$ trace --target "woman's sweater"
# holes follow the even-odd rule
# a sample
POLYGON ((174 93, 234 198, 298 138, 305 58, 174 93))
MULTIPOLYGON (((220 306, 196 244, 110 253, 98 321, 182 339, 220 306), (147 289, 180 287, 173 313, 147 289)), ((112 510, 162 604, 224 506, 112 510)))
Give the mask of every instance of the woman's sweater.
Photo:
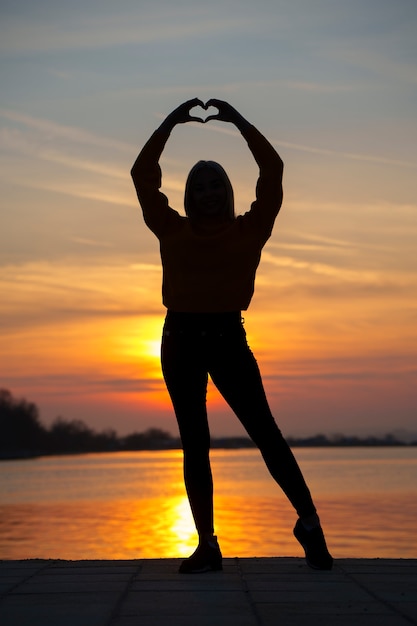
POLYGON ((259 176, 256 187, 256 199, 247 213, 226 221, 211 218, 197 221, 180 215, 169 206, 167 197, 161 192, 161 171, 158 161, 169 135, 159 130, 155 131, 142 150, 132 169, 132 175, 146 224, 159 239, 163 273, 162 295, 164 304, 169 310, 181 312, 221 312, 247 310, 254 291, 255 274, 260 261, 262 248, 271 234, 274 222, 282 202, 282 161, 272 146, 255 127, 249 125, 242 132, 259 167, 259 176))

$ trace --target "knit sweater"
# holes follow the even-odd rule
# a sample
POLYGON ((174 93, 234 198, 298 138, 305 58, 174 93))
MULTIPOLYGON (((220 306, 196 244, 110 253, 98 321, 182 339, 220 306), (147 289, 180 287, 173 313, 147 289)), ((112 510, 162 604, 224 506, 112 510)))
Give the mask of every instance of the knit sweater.
POLYGON ((161 191, 161 170, 158 162, 168 136, 156 130, 140 153, 132 171, 132 175, 146 224, 159 240, 163 272, 162 297, 163 303, 169 310, 181 312, 222 312, 247 310, 254 292, 255 274, 260 261, 262 249, 271 234, 274 223, 282 202, 282 161, 272 146, 255 127, 249 125, 242 133, 259 167, 259 176, 256 187, 256 200, 252 203, 249 211, 231 221, 210 218, 199 221, 182 216, 169 206, 168 199, 161 191))

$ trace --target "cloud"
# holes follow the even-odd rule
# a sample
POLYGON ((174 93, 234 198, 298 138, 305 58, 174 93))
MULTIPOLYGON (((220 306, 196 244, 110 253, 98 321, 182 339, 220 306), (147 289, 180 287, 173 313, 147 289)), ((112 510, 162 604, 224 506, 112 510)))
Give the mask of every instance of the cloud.
POLYGON ((282 243, 270 243, 268 246, 281 249, 283 248, 323 250, 343 250, 344 254, 347 249, 352 249, 357 247, 357 241, 345 240, 340 239, 323 235, 317 235, 313 233, 306 233, 299 231, 293 231, 287 228, 286 233, 295 243, 288 244, 282 243))
POLYGON ((0 33, 0 51, 4 54, 31 52, 54 52, 58 51, 103 49, 120 46, 151 44, 164 44, 168 42, 194 42, 206 38, 216 38, 227 35, 250 33, 265 27, 268 22, 262 15, 251 11, 251 15, 238 11, 228 14, 223 7, 217 16, 210 6, 202 6, 194 3, 183 7, 166 2, 162 6, 158 3, 149 10, 140 7, 136 10, 124 11, 122 7, 116 11, 100 13, 98 4, 94 15, 88 15, 87 11, 80 11, 67 15, 46 15, 41 18, 20 16, 16 19, 5 15, 0 33))
POLYGON ((0 116, 12 123, 18 123, 22 128, 3 127, 0 132, 0 146, 4 156, 3 161, 2 178, 9 183, 13 182, 21 186, 63 194, 77 198, 82 198, 129 207, 138 207, 129 174, 129 167, 137 148, 125 143, 103 137, 76 127, 70 127, 46 120, 0 108, 0 116), (66 170, 75 170, 90 175, 85 179, 77 179, 72 175, 66 175, 66 170), (10 155, 29 160, 30 165, 21 163, 17 167, 10 155), (54 169, 40 170, 40 162, 51 164, 54 169), (114 161, 110 163, 105 161, 109 153, 114 161), (120 159, 127 163, 125 167, 120 165, 120 159), (25 177, 21 175, 22 169, 26 171, 25 177))
POLYGON ((276 278, 267 266, 271 266, 284 269, 289 271, 289 275, 281 275, 282 284, 280 288, 281 295, 287 288, 292 292, 296 290, 314 293, 315 297, 321 296, 325 298, 337 299, 343 296, 352 298, 356 293, 356 297, 373 296, 379 293, 383 298, 390 294, 402 294, 406 297, 411 291, 417 289, 417 276, 412 273, 408 274, 403 271, 395 271, 384 268, 377 270, 364 267, 344 267, 340 265, 313 261, 308 258, 304 259, 276 254, 266 250, 262 256, 262 284, 276 284, 276 278))
POLYGON ((263 376, 265 382, 271 383, 271 387, 276 389, 278 394, 281 381, 307 382, 326 383, 330 381, 349 381, 367 383, 372 382, 379 385, 384 382, 400 381, 404 383, 408 379, 411 383, 417 372, 414 363, 408 355, 400 353, 391 358, 389 354, 379 355, 377 359, 371 355, 367 358, 363 355, 338 359, 325 357, 320 360, 311 360, 304 362, 298 359, 296 363, 287 363, 278 374, 263 376))
MULTIPOLYGON (((43 139, 49 143, 54 139, 65 139, 72 143, 75 143, 124 152, 129 155, 135 151, 135 147, 129 144, 95 134, 78 127, 69 126, 58 123, 8 109, 0 108, 0 116, 9 121, 19 123, 26 127, 30 128, 37 131, 42 134, 43 139)), ((7 146, 13 147, 13 135, 7 146)), ((2 139, 8 141, 7 135, 2 139)))
MULTIPOLYGON (((21 124, 27 131, 16 128, 3 127, 0 131, 0 147, 5 154, 14 154, 63 166, 68 169, 77 170, 90 174, 95 174, 104 179, 99 185, 91 178, 87 182, 62 180, 55 176, 40 177, 32 168, 27 168, 27 176, 22 180, 20 167, 7 170, 7 161, 4 166, 3 177, 7 171, 7 180, 17 182, 23 186, 109 203, 136 208, 138 204, 130 179, 129 170, 131 163, 138 150, 137 146, 100 136, 80 128, 68 126, 5 109, 0 109, 0 116, 9 121, 21 124), (117 162, 109 163, 103 161, 102 149, 106 149, 106 155, 110 153, 114 159, 117 152, 121 155, 117 162), (114 183, 124 183, 124 190, 117 190, 114 183), (124 167, 119 165, 121 159, 128 161, 129 165, 124 167)), ((183 193, 183 183, 168 175, 163 178, 164 189, 183 193)), ((166 159, 166 164, 174 164, 173 159, 166 159)))
POLYGON ((78 237, 72 237, 71 240, 72 241, 81 245, 83 245, 102 248, 110 248, 114 247, 114 244, 110 242, 99 241, 95 240, 78 237))
POLYGON ((265 251, 262 256, 263 263, 268 263, 275 266, 288 268, 309 273, 336 280, 351 283, 368 285, 377 285, 382 283, 383 275, 375 271, 360 270, 348 269, 334 266, 322 263, 301 260, 290 256, 275 256, 269 252, 265 251))
MULTIPOLYGON (((315 146, 284 141, 279 139, 269 138, 269 141, 276 147, 278 151, 282 148, 286 148, 301 152, 305 152, 335 158, 369 162, 408 168, 417 169, 417 162, 402 160, 388 158, 370 154, 365 154, 340 151, 329 149, 319 148, 315 146)), ((214 132, 236 137, 240 136, 239 131, 218 125, 219 123, 210 123, 200 126, 205 131, 214 132)))
MULTIPOLYGON (((404 23, 399 31, 390 38, 385 34, 384 38, 379 43, 379 47, 371 47, 362 45, 358 45, 354 47, 350 45, 338 45, 335 51, 335 56, 344 61, 372 71, 377 75, 383 76, 385 81, 389 79, 412 85, 417 85, 417 68, 415 62, 408 62, 402 59, 398 52, 405 47, 407 41, 412 41, 415 36, 415 32, 417 27, 417 10, 414 17, 414 26, 404 23), (387 48, 393 53, 387 55, 387 48)), ((410 51, 415 55, 415 49, 410 51)))
POLYGON ((93 182, 82 185, 78 182, 75 186, 73 182, 62 182, 47 180, 43 180, 27 179, 22 186, 26 186, 32 188, 66 195, 75 198, 80 198, 113 205, 129 207, 137 207, 137 202, 131 192, 122 193, 115 190, 109 183, 106 189, 99 189, 97 185, 93 182))
POLYGON ((94 264, 71 264, 68 259, 56 263, 35 262, 18 265, 3 266, 0 281, 0 291, 9 295, 0 303, 1 332, 6 335, 13 329, 48 327, 68 322, 127 318, 141 318, 160 314, 161 306, 154 296, 155 282, 160 280, 160 266, 147 263, 136 264, 127 262, 111 265, 105 257, 100 261, 97 257, 94 264))
POLYGON ((15 388, 34 388, 40 393, 44 390, 51 396, 65 396, 69 393, 73 393, 75 389, 78 397, 87 394, 102 393, 106 391, 113 393, 133 393, 159 392, 165 389, 162 379, 141 377, 119 378, 103 375, 99 378, 96 371, 84 371, 78 374, 74 372, 70 373, 56 374, 48 372, 44 375, 32 374, 34 375, 21 375, 16 377, 12 375, 5 376, 2 382, 2 387, 15 388))
POLYGON ((298 151, 308 152, 324 156, 333 157, 358 161, 363 161, 388 165, 417 169, 417 162, 414 162, 387 158, 374 155, 348 152, 331 150, 332 149, 324 149, 306 145, 276 140, 270 140, 277 148, 283 147, 298 151))

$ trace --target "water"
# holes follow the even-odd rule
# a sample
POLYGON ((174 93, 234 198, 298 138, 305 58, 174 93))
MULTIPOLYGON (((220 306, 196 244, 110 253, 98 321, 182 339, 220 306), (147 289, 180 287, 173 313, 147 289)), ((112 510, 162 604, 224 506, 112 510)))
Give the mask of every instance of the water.
MULTIPOLYGON (((188 556, 196 545, 196 535, 183 485, 181 451, 158 451, 53 457, 0 463, 0 558, 123 559, 177 557, 188 556)), ((330 549, 335 557, 417 558, 416 522, 417 516, 417 448, 408 448, 298 448, 294 451, 309 485, 320 514, 330 549)), ((244 450, 213 450, 212 460, 215 489, 215 523, 224 556, 302 556, 302 551, 291 534, 296 515, 267 472, 257 450, 244 450)))

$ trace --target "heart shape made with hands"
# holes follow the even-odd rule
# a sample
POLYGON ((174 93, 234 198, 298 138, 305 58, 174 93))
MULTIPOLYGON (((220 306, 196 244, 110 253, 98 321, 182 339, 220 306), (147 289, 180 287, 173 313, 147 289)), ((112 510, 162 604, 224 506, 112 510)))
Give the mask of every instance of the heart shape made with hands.
POLYGON ((219 110, 215 106, 198 105, 190 110, 190 116, 194 117, 198 117, 202 123, 206 122, 208 118, 214 115, 216 116, 219 114, 219 110), (202 113, 203 110, 203 115, 202 113))

